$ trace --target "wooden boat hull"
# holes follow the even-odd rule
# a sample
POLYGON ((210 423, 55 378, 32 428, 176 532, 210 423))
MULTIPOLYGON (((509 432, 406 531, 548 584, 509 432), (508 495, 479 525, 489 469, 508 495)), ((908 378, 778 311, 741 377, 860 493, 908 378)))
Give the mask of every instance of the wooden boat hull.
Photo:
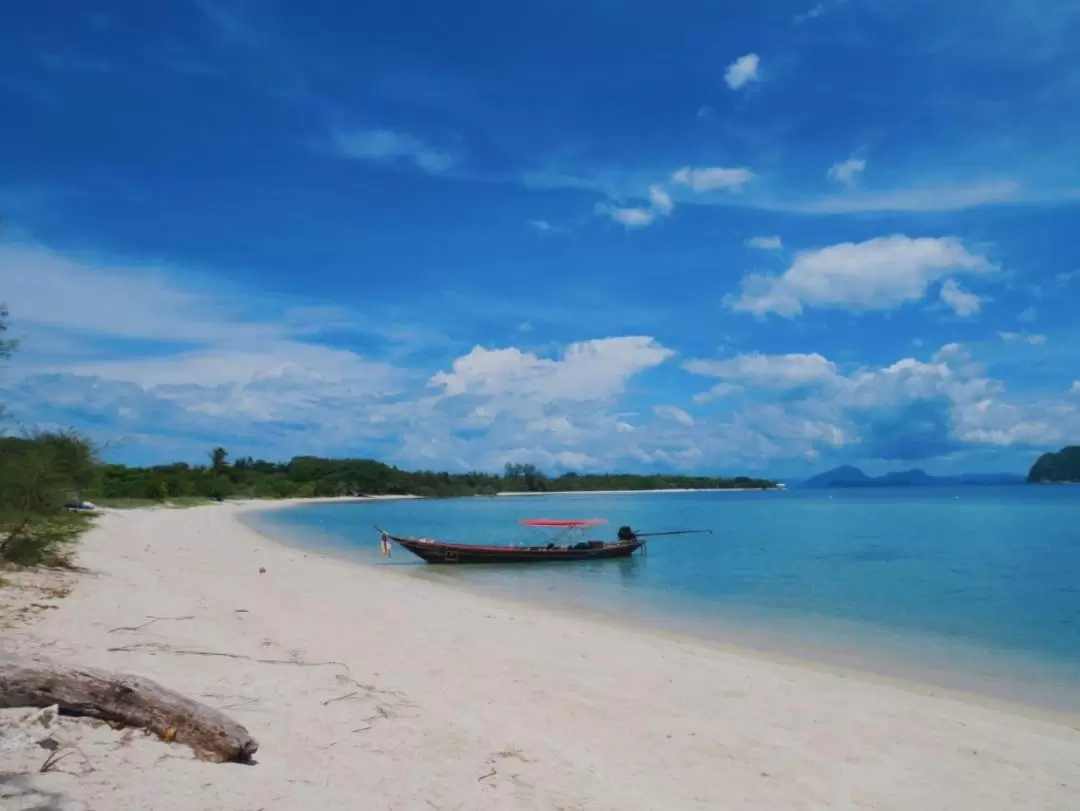
POLYGON ((633 553, 644 545, 644 541, 634 541, 609 543, 593 542, 584 548, 575 548, 580 545, 562 546, 555 545, 522 547, 498 546, 483 546, 448 543, 388 535, 388 539, 398 544, 430 564, 535 563, 589 561, 630 557, 633 553))

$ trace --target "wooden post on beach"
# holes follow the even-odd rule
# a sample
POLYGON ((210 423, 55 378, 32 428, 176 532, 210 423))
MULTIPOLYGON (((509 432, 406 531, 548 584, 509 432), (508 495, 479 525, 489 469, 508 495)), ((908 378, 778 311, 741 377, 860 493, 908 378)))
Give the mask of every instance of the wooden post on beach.
POLYGON ((0 653, 0 708, 58 706, 63 711, 150 730, 166 741, 175 741, 189 746, 200 759, 215 762, 249 762, 259 746, 245 728, 217 709, 196 701, 143 677, 55 663, 36 657, 17 657, 0 653))

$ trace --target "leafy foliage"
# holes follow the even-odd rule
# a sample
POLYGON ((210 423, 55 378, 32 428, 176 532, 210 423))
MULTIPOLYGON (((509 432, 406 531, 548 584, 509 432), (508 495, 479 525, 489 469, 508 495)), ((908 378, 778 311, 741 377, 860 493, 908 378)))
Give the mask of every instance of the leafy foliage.
POLYGON ((27 438, 0 437, 0 560, 21 565, 59 565, 67 562, 71 544, 88 525, 88 517, 64 510, 65 505, 97 484, 100 467, 93 444, 73 432, 43 432, 27 438))

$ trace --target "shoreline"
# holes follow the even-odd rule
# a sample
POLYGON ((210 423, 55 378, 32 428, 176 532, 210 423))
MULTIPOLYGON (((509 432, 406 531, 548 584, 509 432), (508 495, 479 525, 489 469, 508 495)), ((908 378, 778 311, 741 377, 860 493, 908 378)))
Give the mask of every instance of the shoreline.
POLYGON ((1080 732, 1067 726, 942 695, 920 695, 902 687, 649 632, 449 588, 379 567, 356 565, 270 539, 237 520, 245 513, 294 505, 286 501, 161 510, 114 511, 103 516, 82 542, 79 561, 86 570, 69 596, 11 635, 9 650, 147 676, 229 712, 262 743, 255 767, 198 763, 181 747, 65 718, 62 726, 93 768, 41 774, 38 750, 13 755, 20 790, 57 809, 246 809, 352 808, 361 796, 365 806, 379 809, 462 808, 499 811, 562 807, 602 811, 858 807, 906 811, 912 807, 976 811, 1015 809, 1017 796, 1037 809, 1070 809, 1080 784, 1080 732))
MULTIPOLYGON (((819 640, 815 642, 797 641, 790 632, 728 622, 710 632, 690 621, 695 630, 673 627, 672 620, 688 620, 686 615, 629 616, 614 609, 589 604, 560 602, 543 595, 525 595, 500 587, 441 577, 451 571, 417 563, 405 567, 381 565, 355 557, 351 548, 337 548, 305 543, 301 533, 292 538, 243 519, 264 510, 261 502, 254 500, 237 505, 236 520, 244 527, 280 546, 323 557, 346 566, 359 567, 388 577, 403 578, 440 589, 559 616, 567 621, 582 621, 736 655, 790 667, 804 668, 869 683, 889 685, 917 695, 942 697, 1080 729, 1080 687, 1068 689, 1069 705, 1051 702, 1038 703, 1030 699, 1033 692, 1050 686, 1045 680, 1023 679, 1013 673, 987 672, 959 666, 952 671, 953 662, 906 662, 898 650, 877 651, 877 656, 868 659, 853 652, 819 640), (984 682, 982 691, 973 683, 977 680, 984 682), (944 671, 937 680, 930 675, 944 671), (995 690, 984 683, 992 682, 995 690)), ((1025 654, 972 644, 968 645, 996 663, 1025 654)), ((307 500, 297 500, 282 507, 302 506, 307 500)), ((350 499, 360 503, 371 499, 350 499)))

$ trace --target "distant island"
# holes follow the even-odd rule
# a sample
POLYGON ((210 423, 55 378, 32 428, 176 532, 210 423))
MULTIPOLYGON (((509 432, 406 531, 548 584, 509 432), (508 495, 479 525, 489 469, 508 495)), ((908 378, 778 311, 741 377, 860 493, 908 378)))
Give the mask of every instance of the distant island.
POLYGON ((1065 482, 1080 483, 1080 446, 1068 446, 1057 452, 1045 453, 1034 463, 1026 480, 1031 483, 1061 483, 1065 482))
POLYGON ((995 485, 1024 483, 1023 475, 1006 473, 975 473, 946 476, 933 476, 920 469, 914 469, 889 473, 878 477, 870 477, 854 466, 842 466, 804 480, 803 487, 819 489, 826 488, 838 488, 918 486, 995 485))

